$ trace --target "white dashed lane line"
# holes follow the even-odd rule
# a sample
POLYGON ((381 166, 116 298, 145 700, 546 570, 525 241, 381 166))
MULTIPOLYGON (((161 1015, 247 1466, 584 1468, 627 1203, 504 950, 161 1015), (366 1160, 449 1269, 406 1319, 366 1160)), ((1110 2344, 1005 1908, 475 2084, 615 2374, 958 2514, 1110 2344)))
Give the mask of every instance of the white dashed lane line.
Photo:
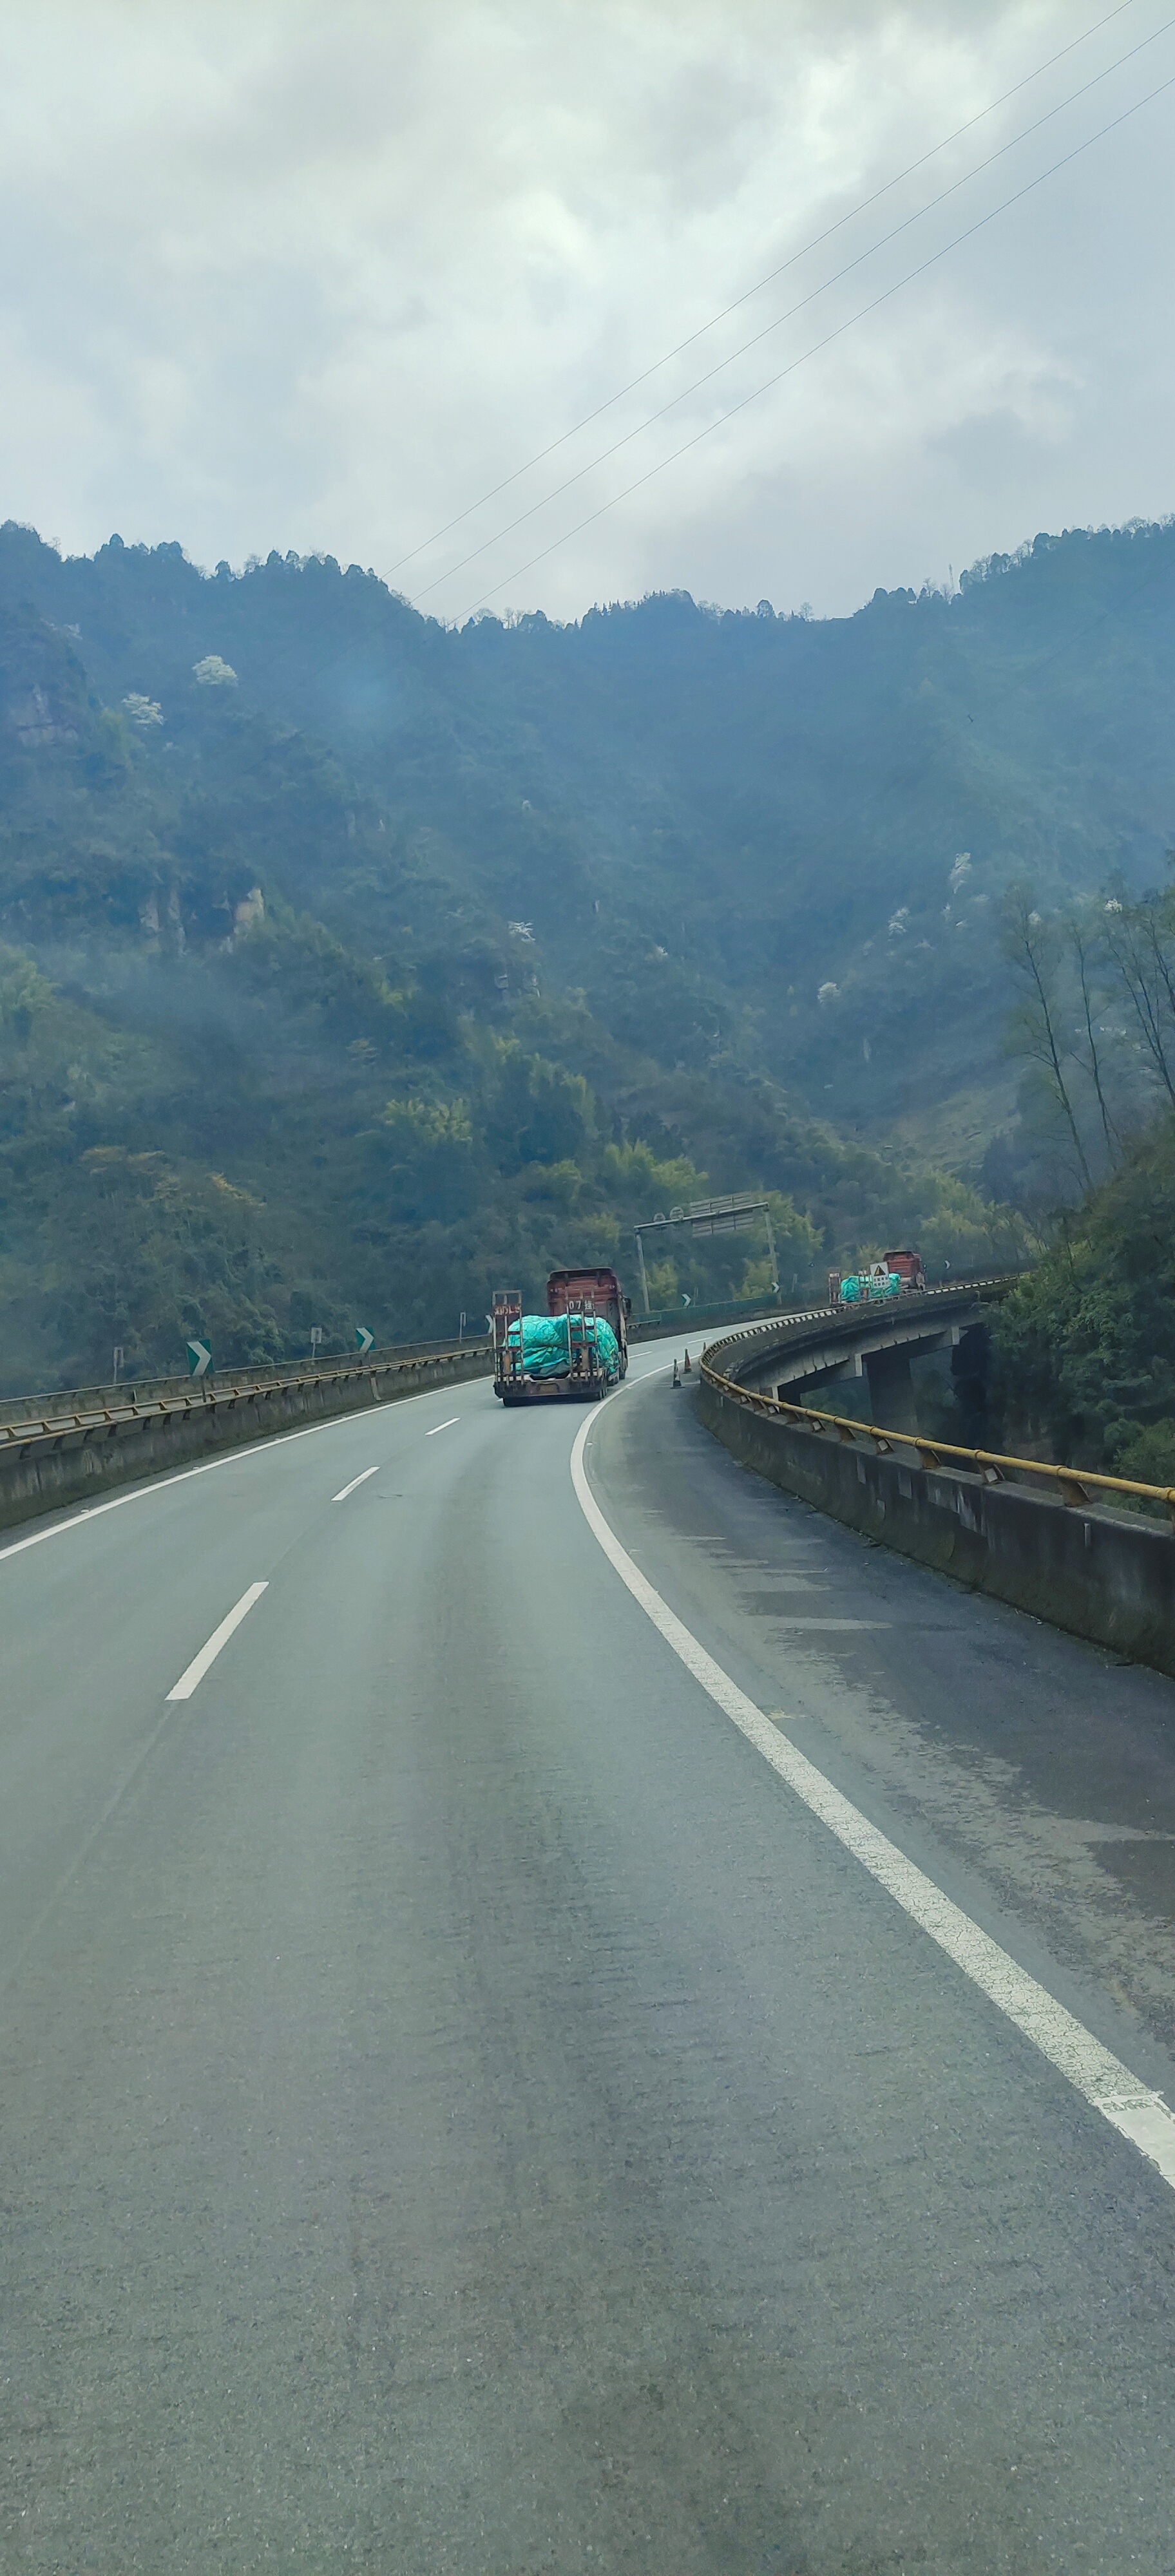
POLYGON ((225 1645, 268 1586, 266 1581, 258 1581, 251 1585, 189 1664, 167 1696, 169 1702, 183 1701, 190 1698, 225 1645))
MULTIPOLYGON (((67 1517, 52 1521, 0 1547, 0 1562, 76 1531, 110 1513, 162 1495, 178 1485, 235 1466, 265 1458, 295 1442, 354 1427, 355 1416, 349 1413, 333 1416, 324 1421, 236 1446, 224 1455, 192 1467, 147 1480, 101 1502, 82 1507, 67 1517)), ((397 1413, 405 1406, 433 1400, 436 1391, 429 1389, 398 1399, 387 1411, 397 1413)))
POLYGON ((372 1465, 361 1472, 332 1497, 333 1503, 341 1503, 378 1471, 378 1465, 372 1465))

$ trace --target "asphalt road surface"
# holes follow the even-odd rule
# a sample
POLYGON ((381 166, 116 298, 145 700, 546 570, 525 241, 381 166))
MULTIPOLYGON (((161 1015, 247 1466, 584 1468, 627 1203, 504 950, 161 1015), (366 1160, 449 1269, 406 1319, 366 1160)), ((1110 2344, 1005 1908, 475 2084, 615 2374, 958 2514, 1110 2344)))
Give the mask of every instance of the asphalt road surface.
MULTIPOLYGON (((3 2570, 379 2572, 381 2576, 895 2576, 1175 2569, 1175 2189, 800 1798, 667 1642, 592 1532, 570 1475, 578 1408, 504 1413, 481 1383, 259 1446, 0 1547, 0 2191, 3 2197, 3 2570)), ((745 1475, 706 1435, 659 1348, 636 1354, 629 1387, 591 1416, 584 1468, 603 1520, 670 1614, 795 1749, 1145 2087, 1175 2095, 1175 1687, 903 1564, 745 1475)))

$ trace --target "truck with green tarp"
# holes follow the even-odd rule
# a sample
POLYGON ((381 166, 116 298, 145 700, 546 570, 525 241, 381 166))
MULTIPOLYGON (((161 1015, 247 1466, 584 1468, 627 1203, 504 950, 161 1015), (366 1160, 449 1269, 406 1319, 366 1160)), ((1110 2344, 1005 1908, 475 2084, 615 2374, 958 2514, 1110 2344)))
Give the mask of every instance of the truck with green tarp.
POLYGON ((627 1304, 613 1270, 598 1268, 553 1271, 547 1281, 547 1314, 525 1314, 521 1292, 500 1289, 493 1293, 494 1391, 506 1407, 552 1401, 596 1401, 621 1381, 627 1370, 627 1304))

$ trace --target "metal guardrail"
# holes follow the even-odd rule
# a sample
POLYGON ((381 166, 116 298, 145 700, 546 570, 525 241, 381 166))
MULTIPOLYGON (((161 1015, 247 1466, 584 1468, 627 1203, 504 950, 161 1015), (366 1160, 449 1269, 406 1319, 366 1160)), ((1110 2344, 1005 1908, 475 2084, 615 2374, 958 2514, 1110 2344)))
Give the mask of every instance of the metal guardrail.
POLYGON ((209 1389, 225 1384, 240 1392, 246 1384, 254 1391, 285 1383, 298 1371, 304 1378, 346 1367, 362 1369, 447 1354, 453 1348, 489 1349, 488 1335, 463 1335, 455 1346, 450 1337, 377 1346, 363 1353, 351 1349, 273 1363, 249 1363, 209 1370, 198 1382, 185 1370, 150 1376, 130 1376, 119 1382, 42 1390, 0 1398, 0 1428, 72 1413, 100 1415, 107 1408, 145 1407, 164 1397, 184 1396, 198 1386, 209 1389))
MULTIPOLYGON (((876 1455, 912 1449, 920 1466, 932 1470, 974 1474, 990 1485, 1039 1477, 1058 1492, 1061 1503, 1072 1507, 1095 1504, 1100 1495, 1123 1496, 1167 1511, 1175 1529, 1175 1487, 1162 1488, 1137 1481, 962 1446, 920 1434, 889 1429, 750 1390, 711 1366, 704 1349, 698 1370, 717 1390, 749 1410, 822 1434, 827 1430, 845 1442, 870 1441, 876 1455)), ((787 1322, 821 1321, 836 1310, 827 1307, 814 1314, 787 1318, 787 1322)), ((988 1291, 1006 1286, 1002 1279, 958 1284, 988 1291)), ((729 1341, 712 1345, 716 1350, 729 1346, 729 1341)), ((862 1323, 869 1310, 862 1308, 862 1323)))
POLYGON ((218 1405, 234 1405, 255 1397, 418 1370, 473 1356, 489 1356, 488 1341, 469 1341, 395 1360, 371 1355, 333 1367, 302 1368, 287 1375, 237 1373, 229 1384, 196 1382, 180 1393, 121 1404, 106 1404, 0 1424, 0 1455, 47 1440, 58 1441, 76 1434, 118 1429, 120 1425, 213 1411, 218 1405))

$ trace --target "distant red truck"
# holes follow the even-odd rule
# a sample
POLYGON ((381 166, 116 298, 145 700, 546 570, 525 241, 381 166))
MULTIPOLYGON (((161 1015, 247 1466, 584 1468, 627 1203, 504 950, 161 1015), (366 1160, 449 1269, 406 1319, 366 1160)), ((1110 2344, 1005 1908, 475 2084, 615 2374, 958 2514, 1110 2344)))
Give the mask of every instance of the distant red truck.
POLYGON ((912 1291, 925 1292, 927 1283, 919 1252, 909 1249, 887 1252, 871 1269, 843 1278, 836 1269, 828 1273, 828 1294, 830 1307, 912 1291))

